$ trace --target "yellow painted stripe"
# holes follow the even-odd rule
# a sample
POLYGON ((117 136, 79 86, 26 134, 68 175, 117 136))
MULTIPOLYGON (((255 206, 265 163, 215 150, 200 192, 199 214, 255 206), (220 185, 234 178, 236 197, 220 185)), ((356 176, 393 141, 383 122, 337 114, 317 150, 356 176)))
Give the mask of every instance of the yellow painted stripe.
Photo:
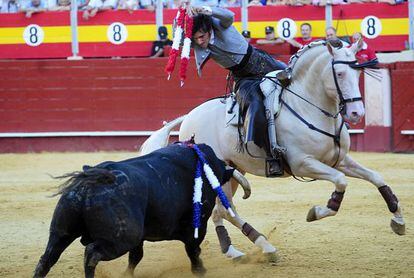
MULTIPOLYGON (((409 29, 409 22, 408 18, 397 18, 393 19, 381 19, 382 29, 381 35, 408 35, 409 29)), ((351 35, 356 32, 359 32, 362 19, 355 19, 353 20, 339 20, 339 24, 337 20, 333 20, 333 26, 337 28, 338 36, 342 36, 351 35)), ((248 28, 251 32, 252 38, 264 38, 265 34, 264 30, 266 26, 274 26, 276 30, 277 22, 275 21, 260 21, 255 22, 248 22, 248 28)), ((325 37, 325 20, 312 20, 310 21, 295 21, 298 29, 297 36, 301 37, 299 28, 302 23, 307 22, 311 24, 312 28, 312 37, 325 37)), ((242 30, 240 22, 235 23, 235 27, 240 31, 242 30)))
MULTIPOLYGON (((156 39, 156 24, 151 25, 126 25, 128 32, 127 42, 152 41, 156 39)), ((108 42, 107 35, 107 25, 98 25, 94 26, 79 26, 78 30, 80 43, 87 42, 108 42)), ((71 43, 71 31, 70 26, 49 26, 42 28, 44 32, 44 43, 71 43)), ((381 35, 408 35, 409 29, 408 18, 398 18, 396 19, 381 19, 382 27, 381 35)), ((23 33, 24 27, 10 27, 6 28, 0 28, 0 44, 24 44, 23 33)), ((333 21, 333 26, 337 26, 339 36, 351 35, 355 32, 360 31, 360 26, 362 19, 356 19, 354 20, 349 20, 333 21)), ((263 38, 265 35, 264 30, 265 26, 271 25, 276 27, 277 22, 262 21, 258 22, 249 22, 248 26, 253 38, 263 38)), ((325 37, 325 20, 317 20, 315 21, 307 21, 313 26, 312 37, 325 37)), ((235 27, 241 32, 241 22, 235 22, 235 27)), ((298 28, 304 21, 296 21, 298 28)), ((172 31, 170 25, 168 27, 170 38, 172 31)), ((297 35, 300 36, 299 29, 297 35)))

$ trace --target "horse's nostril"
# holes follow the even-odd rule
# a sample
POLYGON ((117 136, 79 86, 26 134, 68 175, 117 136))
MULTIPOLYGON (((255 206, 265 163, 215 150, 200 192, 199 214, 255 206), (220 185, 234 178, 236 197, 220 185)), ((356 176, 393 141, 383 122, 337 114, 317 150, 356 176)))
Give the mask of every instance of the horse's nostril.
POLYGON ((355 117, 359 115, 358 114, 357 112, 352 112, 351 115, 355 117))

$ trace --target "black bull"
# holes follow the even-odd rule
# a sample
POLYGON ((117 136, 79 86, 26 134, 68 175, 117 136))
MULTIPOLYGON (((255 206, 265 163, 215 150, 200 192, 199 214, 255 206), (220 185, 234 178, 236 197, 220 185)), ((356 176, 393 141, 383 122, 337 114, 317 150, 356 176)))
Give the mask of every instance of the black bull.
MULTIPOLYGON (((86 277, 93 277, 97 263, 118 258, 129 251, 129 263, 128 270, 132 272, 143 256, 143 241, 179 240, 183 242, 194 273, 205 272, 200 256, 201 250, 199 246, 205 237, 208 219, 215 204, 215 193, 204 176, 201 225, 198 239, 194 238, 192 199, 193 195, 194 176, 197 159, 194 150, 184 146, 172 145, 142 157, 134 158, 118 162, 104 162, 94 167, 85 166, 83 171, 65 175, 70 178, 60 189, 61 197, 55 209, 50 228, 49 240, 45 252, 40 259, 35 271, 34 277, 44 277, 57 261, 62 253, 76 238, 81 237, 81 243, 86 246, 84 264, 86 277)), ((199 145, 207 160, 221 184, 227 182, 233 174, 233 170, 226 170, 224 162, 218 159, 208 145, 199 145)))

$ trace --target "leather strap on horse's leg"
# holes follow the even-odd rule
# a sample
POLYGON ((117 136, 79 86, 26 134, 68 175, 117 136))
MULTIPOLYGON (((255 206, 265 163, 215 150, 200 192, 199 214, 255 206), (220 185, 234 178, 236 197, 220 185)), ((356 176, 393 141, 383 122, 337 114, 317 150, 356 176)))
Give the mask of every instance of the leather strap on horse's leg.
POLYGON ((225 227, 223 226, 216 226, 216 231, 219 241, 221 248, 222 253, 226 254, 231 244, 231 240, 225 227))
POLYGON ((334 191, 331 196, 331 197, 328 202, 327 207, 332 210, 337 212, 339 209, 345 192, 342 192, 334 191))
POLYGON ((242 227, 242 233, 246 236, 254 243, 256 243, 255 242, 259 236, 264 236, 264 235, 260 233, 249 224, 246 222, 242 227))
POLYGON ((386 185, 379 187, 378 189, 382 196, 385 201, 386 202, 390 212, 393 213, 397 211, 398 209, 398 199, 393 193, 390 187, 386 185))

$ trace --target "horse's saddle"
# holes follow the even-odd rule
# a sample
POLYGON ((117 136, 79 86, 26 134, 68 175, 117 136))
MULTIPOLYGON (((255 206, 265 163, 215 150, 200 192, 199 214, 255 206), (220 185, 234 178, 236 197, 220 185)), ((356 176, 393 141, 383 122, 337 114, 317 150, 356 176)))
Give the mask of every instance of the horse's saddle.
MULTIPOLYGON (((226 111, 226 117, 225 115, 226 122, 226 126, 230 125, 235 126, 239 126, 243 125, 245 115, 242 115, 241 120, 242 121, 239 121, 239 117, 240 107, 238 102, 237 101, 235 92, 233 92, 225 99, 226 111)), ((279 86, 277 86, 276 90, 274 90, 275 95, 274 100, 273 108, 274 110, 274 114, 277 115, 279 111, 280 107, 280 103, 279 100, 282 88, 279 86)), ((258 85, 258 90, 260 90, 260 88, 258 85)))

